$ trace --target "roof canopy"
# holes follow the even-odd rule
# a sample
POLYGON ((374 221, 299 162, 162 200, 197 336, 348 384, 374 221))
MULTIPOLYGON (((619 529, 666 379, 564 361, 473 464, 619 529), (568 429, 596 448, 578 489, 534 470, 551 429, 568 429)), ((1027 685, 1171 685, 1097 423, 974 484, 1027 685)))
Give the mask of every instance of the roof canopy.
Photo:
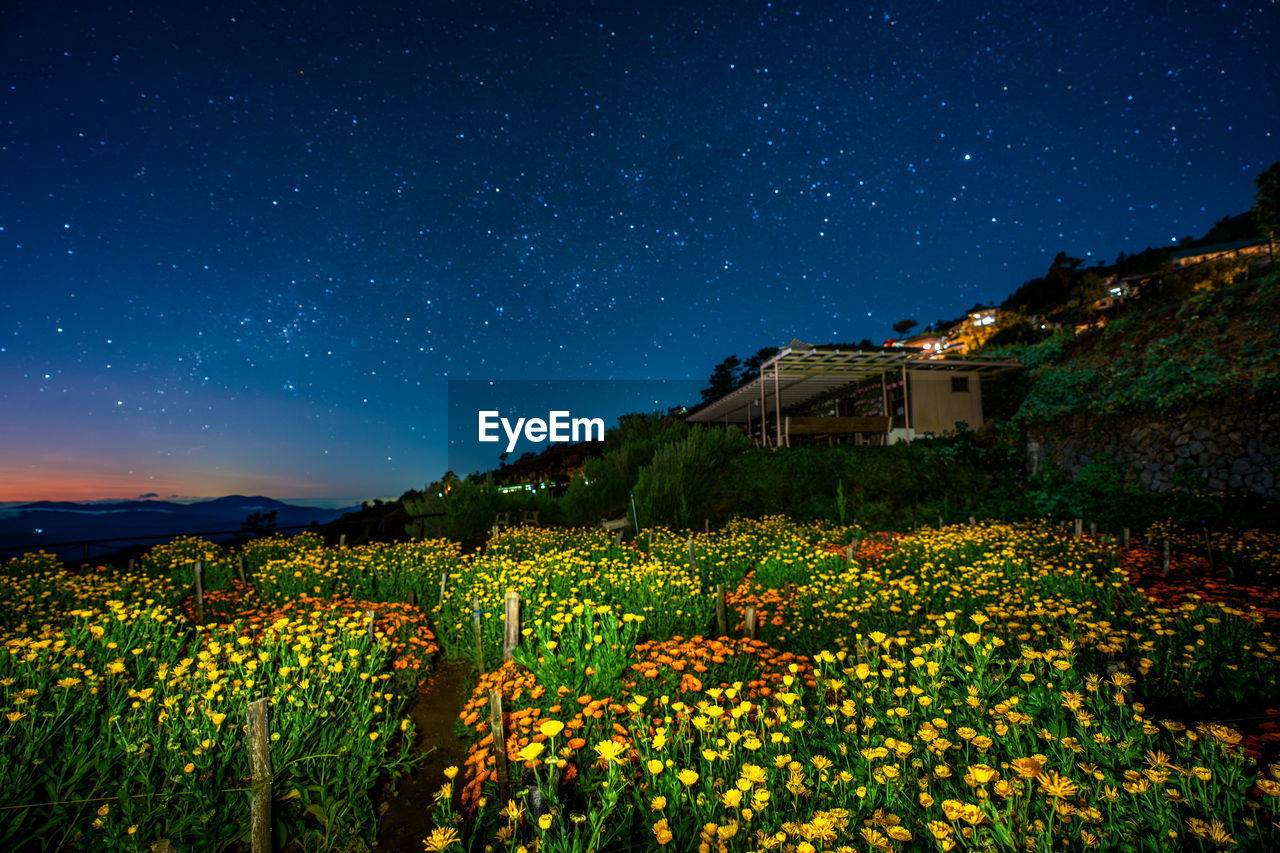
POLYGON ((929 353, 903 348, 867 350, 863 349, 847 350, 811 347, 795 340, 791 345, 762 365, 761 374, 745 385, 687 415, 686 420, 694 422, 742 422, 759 420, 762 404, 768 413, 802 404, 823 394, 887 374, 890 379, 904 369, 912 371, 920 370, 976 373, 992 375, 1022 368, 1021 364, 1013 359, 966 357, 931 358, 929 353))

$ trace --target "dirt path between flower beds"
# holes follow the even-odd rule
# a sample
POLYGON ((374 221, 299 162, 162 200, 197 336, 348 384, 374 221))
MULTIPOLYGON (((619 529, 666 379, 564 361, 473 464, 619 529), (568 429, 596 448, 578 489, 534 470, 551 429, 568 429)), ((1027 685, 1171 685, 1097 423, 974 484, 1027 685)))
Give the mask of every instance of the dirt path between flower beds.
POLYGON ((416 770, 399 781, 397 797, 379 799, 388 806, 381 819, 377 850, 392 853, 421 853, 423 840, 433 829, 434 794, 445 782, 444 769, 451 765, 461 765, 466 756, 466 744, 454 735, 454 726, 466 698, 462 689, 468 668, 466 664, 447 660, 441 663, 429 681, 421 688, 409 714, 420 735, 415 747, 417 753, 428 753, 416 770))

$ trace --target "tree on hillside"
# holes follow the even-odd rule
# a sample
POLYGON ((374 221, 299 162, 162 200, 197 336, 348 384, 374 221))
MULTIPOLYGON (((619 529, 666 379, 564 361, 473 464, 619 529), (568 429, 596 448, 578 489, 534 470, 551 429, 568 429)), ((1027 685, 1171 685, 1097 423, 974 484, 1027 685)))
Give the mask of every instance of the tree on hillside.
POLYGON ((1254 179, 1257 190, 1253 208, 1258 226, 1268 236, 1270 257, 1274 261, 1274 245, 1276 233, 1280 230, 1280 161, 1277 161, 1254 179))
POLYGON ((1109 291, 1109 285, 1106 279, 1095 271, 1091 270, 1084 273, 1075 285, 1072 295, 1083 309, 1087 310, 1091 308, 1094 302, 1106 296, 1109 291))
POLYGON ((278 510, 272 510, 268 512, 255 511, 249 514, 241 526, 241 533, 246 535, 250 538, 257 538, 275 532, 278 526, 278 510))
POLYGON ((702 390, 701 395, 704 403, 713 401, 729 393, 737 386, 738 372, 742 364, 741 359, 735 355, 730 355, 715 366, 709 380, 709 387, 702 390))
POLYGON ((760 349, 745 362, 739 374, 738 381, 739 386, 746 384, 758 376, 762 364, 774 356, 780 351, 777 347, 766 347, 760 349))
POLYGON ((1068 291, 1075 279, 1077 272, 1084 263, 1082 259, 1069 256, 1064 252, 1060 251, 1055 257, 1048 272, 1046 277, 1059 284, 1062 292, 1068 291))
POLYGON ((904 336, 913 328, 919 324, 915 319, 905 318, 893 324, 892 328, 899 336, 904 336))
POLYGON ((1003 307, 1028 313, 1039 313, 1047 309, 1065 302, 1072 287, 1080 273, 1080 268, 1084 263, 1082 259, 1072 257, 1060 251, 1053 260, 1049 269, 1043 277, 1030 280, 1021 285, 1004 303, 1003 307))
POLYGON ((1003 347, 1032 345, 1039 342, 1052 334, 1032 324, 1026 316, 1016 311, 1002 311, 990 337, 986 339, 984 346, 988 349, 997 349, 1003 347))

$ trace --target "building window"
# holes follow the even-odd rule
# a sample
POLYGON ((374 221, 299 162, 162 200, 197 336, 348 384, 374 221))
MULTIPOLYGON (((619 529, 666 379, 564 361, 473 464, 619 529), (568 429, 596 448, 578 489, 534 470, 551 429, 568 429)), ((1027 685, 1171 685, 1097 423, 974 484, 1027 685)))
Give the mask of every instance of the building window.
POLYGON ((951 389, 953 393, 965 392, 969 392, 969 378, 966 376, 957 376, 951 378, 951 389))

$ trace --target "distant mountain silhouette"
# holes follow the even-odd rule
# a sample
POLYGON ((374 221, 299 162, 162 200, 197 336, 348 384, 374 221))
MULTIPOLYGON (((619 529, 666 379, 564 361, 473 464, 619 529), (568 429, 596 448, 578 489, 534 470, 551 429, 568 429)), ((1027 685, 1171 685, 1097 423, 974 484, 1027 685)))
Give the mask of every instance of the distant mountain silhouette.
MULTIPOLYGON (((131 500, 104 502, 39 501, 0 505, 0 548, 34 550, 56 543, 76 540, 127 537, 142 541, 149 536, 171 537, 209 531, 238 531, 250 514, 275 512, 277 527, 328 523, 359 507, 332 509, 294 505, 263 496, 231 495, 208 500, 186 503, 158 500, 131 500)), ((64 560, 82 554, 82 548, 55 549, 64 560)), ((127 546, 129 542, 124 541, 95 549, 99 553, 127 546)), ((22 550, 0 551, 0 562, 20 554, 22 550)), ((215 540, 230 538, 224 535, 209 537, 215 540)))

